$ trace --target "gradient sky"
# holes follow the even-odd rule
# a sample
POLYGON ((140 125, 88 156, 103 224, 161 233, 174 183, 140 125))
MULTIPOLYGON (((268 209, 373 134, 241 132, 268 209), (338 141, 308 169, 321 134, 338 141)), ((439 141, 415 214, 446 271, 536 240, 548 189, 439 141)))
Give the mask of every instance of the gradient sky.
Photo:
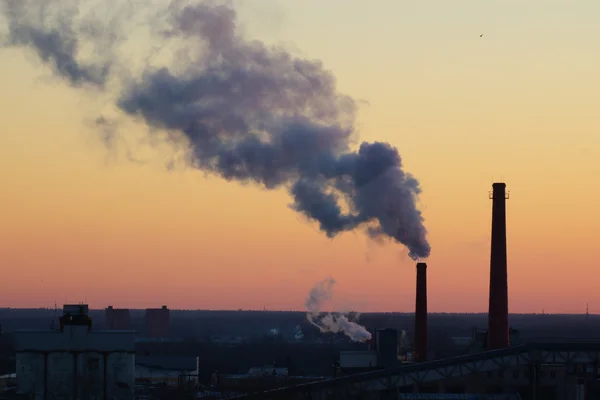
MULTIPOLYGON (((363 101, 358 118, 362 140, 385 140, 398 147, 407 170, 420 180, 423 190, 421 201, 433 251, 428 261, 429 310, 472 312, 487 310, 491 205, 488 195, 493 180, 505 180, 512 194, 508 203, 509 305, 511 312, 584 312, 587 302, 592 313, 600 312, 600 245, 600 190, 596 184, 600 171, 600 24, 600 1, 511 0, 467 1, 249 0, 237 3, 241 26, 250 37, 285 46, 298 55, 321 60, 337 77, 339 90, 363 101)), ((0 266, 0 307, 48 307, 65 302, 88 302, 93 309, 107 306, 144 308, 167 304, 170 308, 213 309, 300 309, 313 283, 331 275, 337 280, 332 308, 366 311, 413 311, 415 269, 404 248, 393 244, 378 245, 359 233, 345 233, 331 241, 289 207, 286 192, 270 192, 220 180, 197 171, 166 172, 158 160, 142 166, 109 155, 85 120, 97 105, 85 95, 60 83, 25 50, 0 50, 0 266)))

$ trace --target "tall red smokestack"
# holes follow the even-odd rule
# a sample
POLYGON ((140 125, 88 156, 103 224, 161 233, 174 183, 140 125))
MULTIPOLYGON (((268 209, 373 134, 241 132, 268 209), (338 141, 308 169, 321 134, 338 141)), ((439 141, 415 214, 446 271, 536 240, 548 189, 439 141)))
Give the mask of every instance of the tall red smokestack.
POLYGON ((415 362, 425 362, 428 358, 428 337, 427 314, 427 273, 426 275, 427 263, 419 262, 416 266, 417 270, 416 289, 415 325, 413 354, 415 362))
POLYGON ((506 200, 508 199, 505 183, 494 183, 492 192, 489 197, 493 200, 492 215, 491 249, 490 272, 490 282, 489 303, 487 349, 494 349, 505 348, 509 346, 508 303, 507 262, 506 223, 506 200))

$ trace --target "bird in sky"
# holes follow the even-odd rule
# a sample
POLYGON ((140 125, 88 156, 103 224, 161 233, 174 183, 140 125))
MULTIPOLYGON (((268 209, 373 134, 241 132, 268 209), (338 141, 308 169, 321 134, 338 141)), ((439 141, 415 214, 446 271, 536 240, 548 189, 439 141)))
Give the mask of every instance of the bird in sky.
POLYGON ((480 37, 483 37, 483 34, 480 34, 480 37))

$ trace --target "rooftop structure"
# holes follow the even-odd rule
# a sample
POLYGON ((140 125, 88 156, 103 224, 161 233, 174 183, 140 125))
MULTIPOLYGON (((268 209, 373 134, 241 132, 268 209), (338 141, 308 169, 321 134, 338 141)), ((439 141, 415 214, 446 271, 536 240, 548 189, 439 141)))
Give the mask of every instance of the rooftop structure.
POLYGON ((88 305, 64 305, 63 314, 59 319, 60 328, 56 330, 21 330, 16 332, 17 374, 17 393, 28 395, 35 399, 59 398, 66 399, 96 398, 133 399, 135 374, 135 360, 134 343, 135 331, 97 331, 92 329, 92 320, 88 314, 88 305))

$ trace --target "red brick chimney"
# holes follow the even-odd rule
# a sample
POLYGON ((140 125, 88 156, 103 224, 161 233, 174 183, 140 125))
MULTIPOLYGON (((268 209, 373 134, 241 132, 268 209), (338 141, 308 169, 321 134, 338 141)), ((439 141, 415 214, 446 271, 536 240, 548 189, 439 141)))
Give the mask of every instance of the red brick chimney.
POLYGON ((508 302, 507 259, 506 226, 506 200, 508 199, 505 183, 493 183, 493 190, 489 197, 493 200, 492 213, 491 250, 490 269, 490 283, 489 302, 488 325, 487 348, 491 350, 509 347, 508 302))
POLYGON ((427 312, 427 273, 426 275, 427 263, 419 262, 416 266, 417 270, 416 289, 415 327, 414 336, 413 356, 416 362, 424 362, 428 360, 428 335, 427 312))

